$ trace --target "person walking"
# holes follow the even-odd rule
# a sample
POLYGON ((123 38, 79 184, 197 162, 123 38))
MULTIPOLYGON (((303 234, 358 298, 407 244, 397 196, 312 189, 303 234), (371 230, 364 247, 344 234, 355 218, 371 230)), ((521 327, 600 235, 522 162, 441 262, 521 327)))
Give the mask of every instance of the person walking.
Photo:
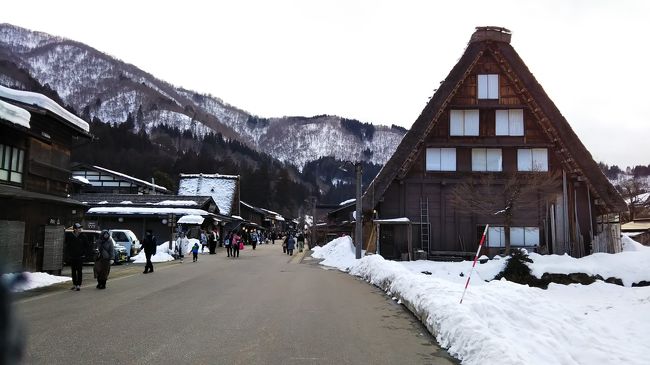
POLYGON ((156 254, 157 248, 157 242, 156 238, 153 234, 151 229, 147 229, 143 243, 143 248, 145 253, 146 263, 143 273, 145 274, 150 273, 154 271, 153 265, 151 259, 152 256, 156 254))
POLYGON ((71 270, 71 275, 73 283, 71 290, 79 291, 82 283, 83 264, 87 242, 84 235, 81 235, 82 227, 80 223, 74 223, 72 235, 66 235, 65 248, 65 252, 66 262, 70 264, 71 270))
POLYGON ((215 230, 208 233, 208 240, 209 254, 216 254, 217 238, 215 230))
POLYGON ((237 257, 238 258, 239 257, 240 245, 242 245, 243 244, 241 236, 239 236, 237 231, 234 231, 232 235, 231 243, 232 251, 232 256, 233 258, 237 257))
POLYGON ((295 246, 295 242, 296 242, 292 234, 290 233, 288 233, 287 238, 287 253, 291 256, 293 255, 293 251, 295 246))
POLYGON ((180 263, 182 264, 184 259, 184 255, 189 252, 189 240, 187 236, 186 232, 183 232, 177 241, 177 249, 178 255, 180 259, 180 263))
POLYGON ((232 232, 228 232, 228 233, 225 237, 224 241, 224 245, 226 248, 227 253, 227 257, 231 257, 232 251, 232 236, 233 236, 232 232))
POLYGON ((305 237, 303 233, 304 232, 300 232, 296 238, 299 252, 303 252, 305 241, 305 237))
POLYGON ((114 242, 108 230, 103 230, 99 238, 95 243, 95 254, 94 275, 97 280, 97 289, 105 289, 111 266, 111 262, 114 258, 114 242))
POLYGON ((257 232, 255 231, 253 231, 250 236, 251 241, 252 249, 255 250, 258 243, 259 237, 257 232))
POLYGON ((208 238, 204 230, 201 230, 200 236, 201 248, 201 253, 204 253, 205 247, 208 246, 208 238))
POLYGON ((193 262, 197 262, 198 258, 199 244, 198 242, 195 242, 191 249, 193 258, 193 262))

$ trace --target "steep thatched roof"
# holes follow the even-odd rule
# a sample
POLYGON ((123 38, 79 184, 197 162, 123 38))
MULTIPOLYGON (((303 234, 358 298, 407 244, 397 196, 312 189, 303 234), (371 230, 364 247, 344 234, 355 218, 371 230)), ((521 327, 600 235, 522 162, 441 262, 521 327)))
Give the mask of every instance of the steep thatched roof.
POLYGON ((464 53, 402 140, 395 152, 366 190, 363 197, 363 208, 365 212, 374 208, 393 180, 403 178, 412 165, 416 157, 423 147, 428 134, 440 121, 441 116, 465 79, 472 74, 473 67, 483 54, 488 53, 495 57, 501 68, 501 74, 512 82, 520 97, 539 121, 541 127, 561 160, 562 166, 569 175, 585 181, 588 185, 592 196, 600 200, 602 212, 621 212, 627 210, 627 206, 622 198, 605 176, 563 116, 510 44, 510 33, 507 29, 494 27, 479 27, 473 35, 464 53))

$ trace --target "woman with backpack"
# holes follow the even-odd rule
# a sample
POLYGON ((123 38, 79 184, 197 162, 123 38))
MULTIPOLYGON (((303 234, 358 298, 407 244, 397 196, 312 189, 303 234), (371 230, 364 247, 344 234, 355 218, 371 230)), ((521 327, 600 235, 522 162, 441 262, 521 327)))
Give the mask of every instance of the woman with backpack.
POLYGON ((228 232, 225 237, 224 241, 224 245, 226 248, 227 253, 227 257, 230 257, 232 253, 232 232, 228 232))

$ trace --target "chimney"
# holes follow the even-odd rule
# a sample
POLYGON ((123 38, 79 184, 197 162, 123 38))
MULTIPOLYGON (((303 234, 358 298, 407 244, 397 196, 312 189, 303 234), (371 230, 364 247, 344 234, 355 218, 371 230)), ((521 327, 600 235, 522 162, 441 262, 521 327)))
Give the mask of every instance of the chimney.
POLYGON ((510 43, 511 37, 511 31, 507 29, 502 27, 490 26, 483 26, 479 27, 475 27, 475 31, 472 35, 469 43, 485 41, 489 40, 492 41, 510 43))

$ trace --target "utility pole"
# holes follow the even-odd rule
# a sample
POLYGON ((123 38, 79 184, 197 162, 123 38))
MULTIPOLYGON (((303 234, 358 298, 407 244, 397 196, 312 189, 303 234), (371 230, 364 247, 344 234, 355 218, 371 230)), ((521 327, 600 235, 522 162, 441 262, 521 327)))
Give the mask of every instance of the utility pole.
POLYGON ((355 163, 356 177, 356 201, 355 234, 355 243, 356 259, 361 259, 362 251, 362 204, 361 200, 362 190, 362 166, 360 162, 355 163))

